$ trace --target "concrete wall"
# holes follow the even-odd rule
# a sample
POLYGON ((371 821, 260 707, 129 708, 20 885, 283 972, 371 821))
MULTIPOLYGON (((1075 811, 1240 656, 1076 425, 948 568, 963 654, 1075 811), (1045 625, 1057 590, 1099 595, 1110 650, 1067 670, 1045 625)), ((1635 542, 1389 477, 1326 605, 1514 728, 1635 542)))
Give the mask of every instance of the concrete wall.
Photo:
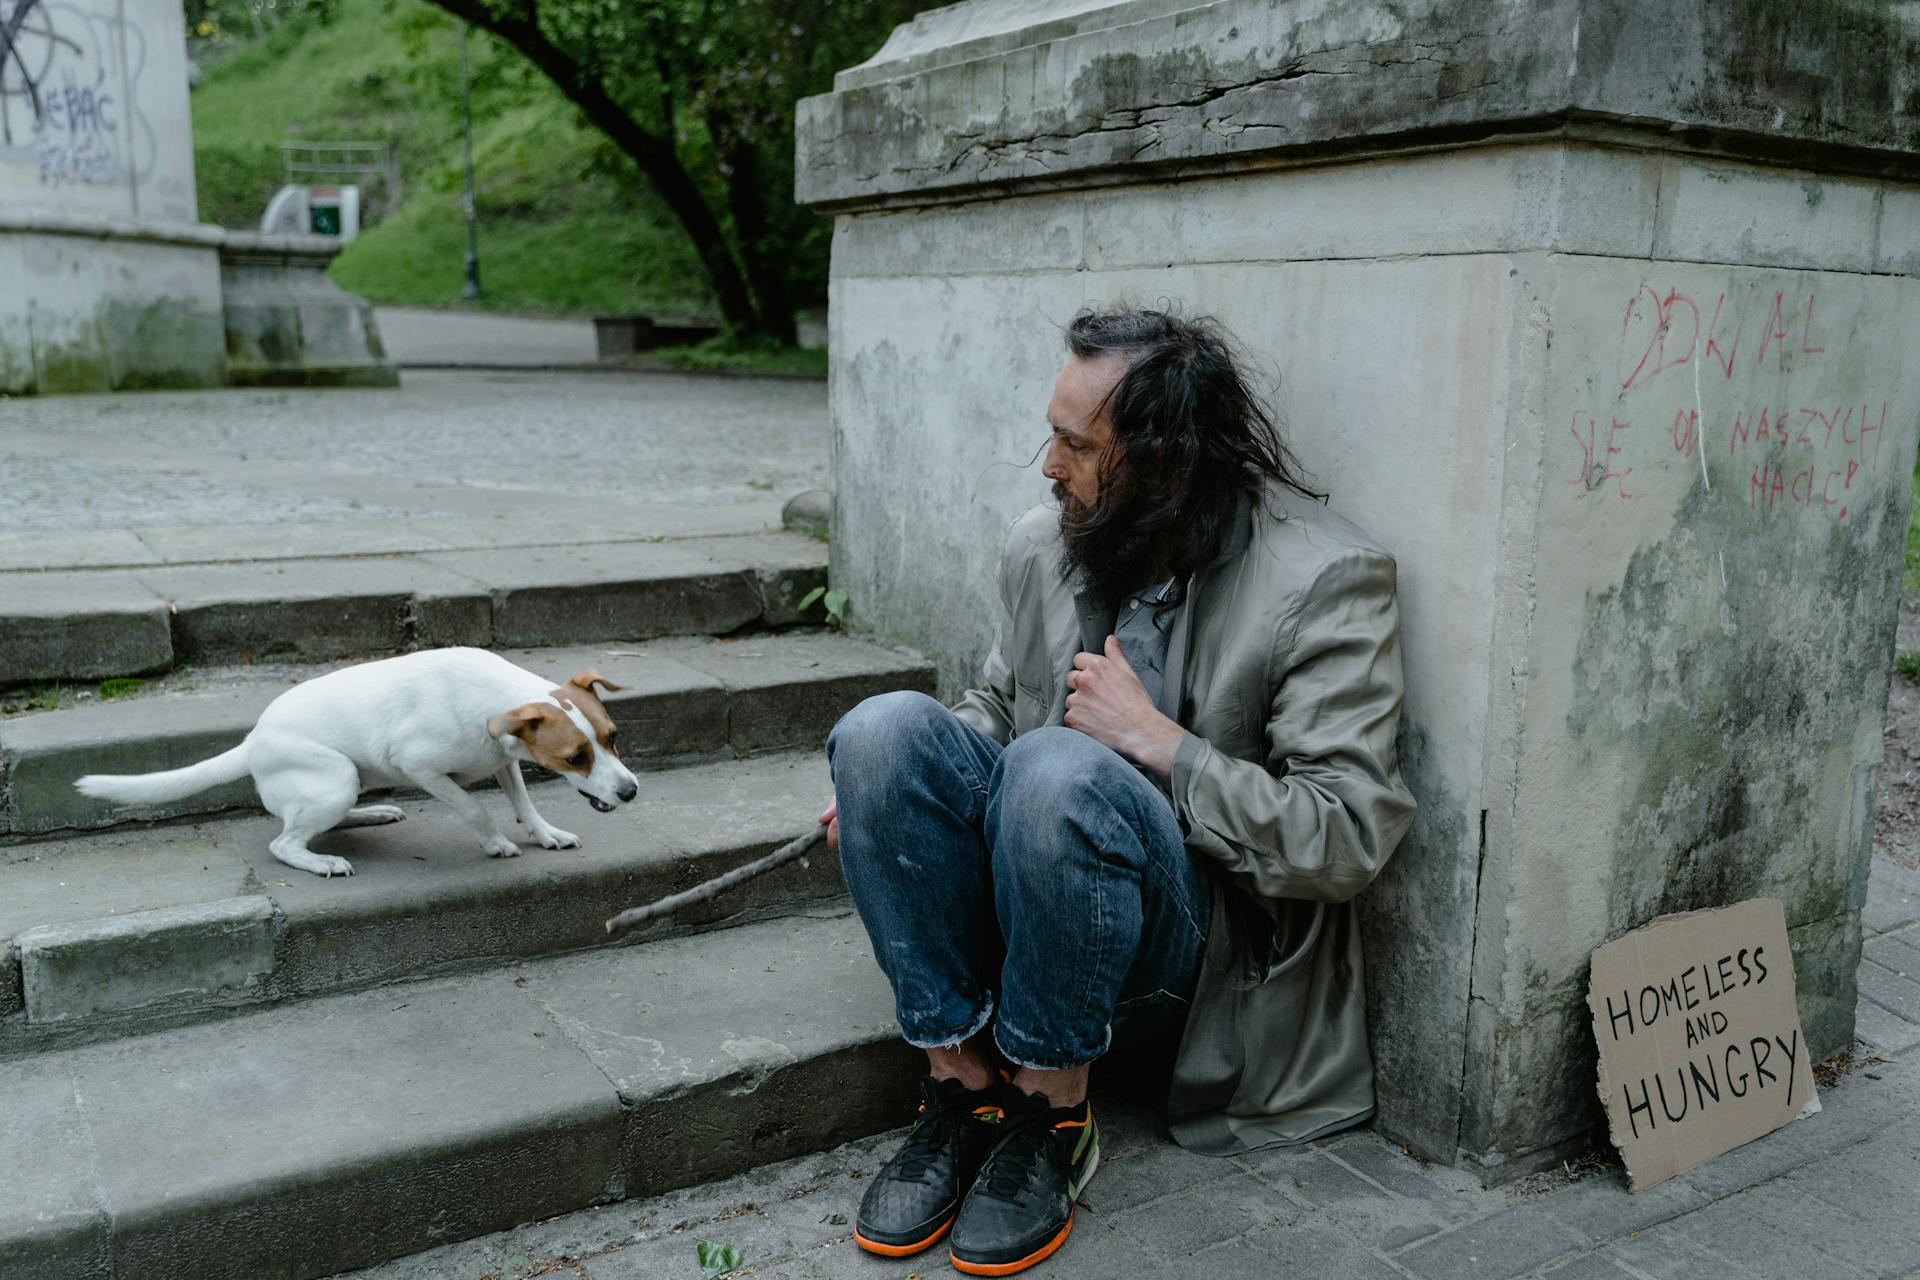
POLYGON ((178 0, 0 0, 0 24, 10 35, 0 47, 0 281, 0 393, 93 390, 117 387, 204 385, 222 380, 224 363, 216 232, 197 227, 183 22, 178 0))
POLYGON ((1173 297, 1227 322, 1270 366, 1296 447, 1338 509, 1384 539, 1399 559, 1409 692, 1405 763, 1423 808, 1402 853, 1365 898, 1382 1128, 1429 1156, 1505 1173, 1584 1142, 1596 1116, 1583 980, 1590 948, 1657 913, 1769 894, 1786 899, 1810 1037, 1827 1052, 1851 1036, 1852 978, 1920 397, 1900 347, 1920 317, 1920 191, 1898 185, 1635 149, 1554 140, 841 215, 833 265, 834 573, 857 619, 933 654, 948 693, 970 680, 989 638, 992 573, 1007 521, 1047 490, 1032 459, 1044 440, 1044 405, 1062 354, 1057 329, 1083 303, 1173 297))

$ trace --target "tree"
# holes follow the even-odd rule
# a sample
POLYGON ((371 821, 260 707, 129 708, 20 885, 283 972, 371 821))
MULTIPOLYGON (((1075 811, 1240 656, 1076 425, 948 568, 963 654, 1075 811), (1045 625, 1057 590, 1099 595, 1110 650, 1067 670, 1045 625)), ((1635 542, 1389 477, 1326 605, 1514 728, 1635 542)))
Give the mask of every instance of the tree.
POLYGON ((923 6, 903 0, 432 0, 439 8, 495 36, 527 58, 636 166, 685 229, 708 276, 723 319, 736 336, 762 336, 793 344, 795 303, 816 291, 824 278, 824 240, 813 216, 793 206, 792 163, 794 105, 800 97, 829 88, 834 71, 868 57, 894 26, 923 6))

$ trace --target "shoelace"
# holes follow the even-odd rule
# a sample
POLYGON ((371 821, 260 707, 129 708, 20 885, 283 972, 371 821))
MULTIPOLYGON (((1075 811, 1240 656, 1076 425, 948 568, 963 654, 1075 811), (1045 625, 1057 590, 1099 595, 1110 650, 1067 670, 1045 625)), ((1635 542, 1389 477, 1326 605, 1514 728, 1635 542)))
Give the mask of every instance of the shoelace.
POLYGON ((925 1118, 916 1128, 903 1148, 897 1172, 900 1177, 922 1184, 927 1183, 933 1166, 941 1151, 951 1139, 957 1124, 965 1122, 966 1113, 942 1097, 936 1085, 929 1079, 923 1079, 921 1113, 925 1118))
POLYGON ((1040 1104, 1009 1111, 1006 1120, 1007 1129, 990 1158, 988 1176, 982 1185, 986 1196, 1004 1202, 1015 1203, 1026 1186, 1032 1169, 1047 1149, 1053 1128, 1043 1097, 1040 1104))

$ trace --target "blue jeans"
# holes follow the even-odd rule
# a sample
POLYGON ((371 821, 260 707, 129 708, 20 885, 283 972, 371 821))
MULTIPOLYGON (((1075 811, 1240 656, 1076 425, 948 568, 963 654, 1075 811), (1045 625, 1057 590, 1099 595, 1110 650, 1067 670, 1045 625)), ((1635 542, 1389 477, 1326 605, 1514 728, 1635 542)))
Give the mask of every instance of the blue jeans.
POLYGON ((908 1042, 920 1048, 951 1047, 991 1026, 1000 1054, 1019 1067, 1059 1069, 1089 1064, 1108 1050, 1116 1023, 1125 1039, 1179 1036, 1201 961, 1212 907, 1207 877, 1187 851, 1170 801, 1125 758, 1076 730, 1050 726, 1022 735, 1004 749, 925 695, 903 692, 869 698, 840 720, 827 741, 839 816, 841 864, 850 892, 895 995, 898 1019, 908 1042))

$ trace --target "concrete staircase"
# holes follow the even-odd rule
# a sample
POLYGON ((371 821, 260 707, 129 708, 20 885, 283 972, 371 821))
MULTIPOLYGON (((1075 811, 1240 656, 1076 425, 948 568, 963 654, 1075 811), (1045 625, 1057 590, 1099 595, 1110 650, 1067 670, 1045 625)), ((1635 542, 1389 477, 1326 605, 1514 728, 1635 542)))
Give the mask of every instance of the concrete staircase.
MULTIPOLYGON (((611 1199, 673 1190, 900 1123, 915 1073, 832 856, 782 870, 633 937, 609 940, 604 918, 752 859, 806 829, 830 789, 820 742, 839 713, 876 691, 933 686, 922 660, 801 624, 797 602, 825 576, 822 545, 779 534, 573 548, 24 575, 0 606, 0 678, 11 684, 172 671, 136 695, 0 719, 0 1277, 318 1277, 611 1199), (599 816, 559 781, 530 781, 536 804, 583 847, 487 858, 442 804, 400 793, 403 823, 331 833, 317 846, 354 861, 356 876, 326 881, 282 866, 265 849, 277 826, 242 783, 152 811, 115 811, 71 790, 80 773, 168 769, 231 746, 278 691, 340 659, 435 643, 481 643, 557 680, 590 665, 625 687, 607 700, 643 789, 633 805, 599 816)), ((511 834, 503 796, 484 795, 511 834)))

